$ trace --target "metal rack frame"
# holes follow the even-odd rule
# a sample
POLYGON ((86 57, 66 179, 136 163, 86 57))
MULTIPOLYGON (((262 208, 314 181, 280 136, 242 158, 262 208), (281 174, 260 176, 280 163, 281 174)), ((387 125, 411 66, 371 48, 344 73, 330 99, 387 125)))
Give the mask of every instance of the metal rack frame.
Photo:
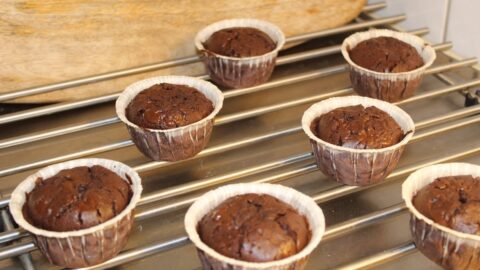
MULTIPOLYGON (((317 169, 310 151, 219 175, 193 181, 146 194, 142 198, 139 205, 147 207, 155 202, 155 206, 137 212, 134 219, 141 221, 187 207, 198 197, 194 194, 187 196, 195 191, 234 181, 242 177, 269 172, 295 164, 305 164, 286 172, 281 171, 255 181, 274 183, 313 172, 317 169), (168 199, 183 197, 172 203, 168 199)), ((36 94, 60 90, 81 85, 192 63, 199 61, 197 55, 183 58, 167 61, 36 87, 0 94, 0 102, 36 94)), ((6 231, 0 233, 0 261, 15 257, 19 258, 24 269, 34 269, 35 265, 28 254, 36 249, 31 238, 27 232, 14 227, 6 209, 9 201, 8 195, 0 199, 1 217, 6 231)), ((480 105, 475 105, 416 122, 417 133, 412 139, 411 143, 463 127, 480 123, 480 105)), ((396 104, 403 105, 439 97, 480 85, 480 77, 457 83, 442 72, 473 66, 478 61, 474 58, 462 59, 444 53, 453 60, 445 64, 434 66, 427 70, 427 74, 436 75, 448 85, 415 96, 396 104)), ((76 101, 59 103, 0 116, 0 124, 10 124, 21 125, 22 121, 81 108, 86 110, 91 106, 115 101, 119 93, 76 101)), ((93 120, 87 123, 62 127, 0 140, 0 149, 8 149, 79 132, 105 127, 120 122, 116 115, 109 118, 93 120)), ((352 94, 352 88, 342 88, 325 93, 223 115, 215 118, 215 125, 219 126, 301 105, 313 103, 331 97, 352 94)), ((58 156, 0 169, 0 177, 11 176, 58 162, 99 154, 132 146, 131 140, 123 140, 115 142, 58 156)), ((340 74, 346 71, 346 65, 342 64, 273 80, 262 85, 248 88, 223 91, 226 99, 237 97, 279 87, 340 74)), ((404 213, 406 209, 403 203, 395 205, 354 218, 328 227, 323 240, 333 239, 388 218, 404 213)), ((86 269, 102 269, 116 266, 189 244, 188 237, 181 236, 125 251, 109 261, 86 269)), ((298 42, 335 35, 372 27, 389 26, 405 19, 406 15, 401 15, 383 18, 374 18, 364 15, 365 19, 338 28, 295 36, 287 38, 287 42, 298 42)), ((301 132, 300 125, 206 148, 193 159, 198 159, 281 137, 301 132)), ((347 269, 362 269, 385 263, 411 253, 416 249, 411 242, 343 266, 347 269)), ((419 168, 432 164, 460 159, 480 152, 480 146, 468 150, 456 152, 414 165, 398 168, 388 177, 386 182, 395 178, 406 176, 419 168)), ((340 45, 326 47, 280 56, 276 65, 285 65, 333 55, 340 53, 340 45)), ((365 187, 339 186, 313 195, 313 199, 318 203, 324 203, 366 189, 365 187)), ((179 163, 157 162, 148 162, 134 167, 136 171, 142 173, 179 163)), ((385 3, 366 5, 364 13, 383 8, 385 3)), ((452 43, 434 44, 436 51, 443 51, 451 49, 452 43)), ((423 28, 409 31, 416 35, 425 35, 429 30, 423 28)), ((205 74, 199 78, 208 79, 205 74)))

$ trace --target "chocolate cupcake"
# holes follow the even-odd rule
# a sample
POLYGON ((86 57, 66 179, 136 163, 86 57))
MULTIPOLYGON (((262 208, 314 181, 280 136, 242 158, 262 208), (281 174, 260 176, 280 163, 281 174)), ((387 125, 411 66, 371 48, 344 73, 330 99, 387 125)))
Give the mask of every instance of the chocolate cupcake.
POLYGON ((220 110, 223 104, 223 95, 214 85, 208 82, 194 78, 179 76, 161 76, 140 81, 131 85, 121 94, 116 103, 116 111, 119 118, 125 123, 134 143, 142 153, 153 160, 176 161, 192 157, 204 149, 210 138, 213 126, 213 119, 220 110))
POLYGON ((480 177, 474 177, 471 175, 459 175, 455 176, 446 176, 437 178, 431 183, 419 190, 414 197, 412 201, 418 211, 428 218, 439 224, 461 232, 480 235, 480 199, 480 177))
POLYGON ((478 255, 480 251, 480 233, 479 226, 480 198, 479 194, 480 188, 480 166, 464 163, 450 163, 430 166, 420 169, 409 176, 402 186, 402 196, 411 214, 410 225, 412 235, 417 248, 427 257, 445 269, 480 269, 480 259, 478 255))
POLYGON ((61 170, 55 175, 44 179, 39 177, 36 182, 33 190, 26 194, 26 202, 23 208, 23 216, 33 225, 42 229, 59 232, 79 230, 91 227, 102 223, 112 218, 125 209, 129 202, 132 196, 132 191, 128 183, 115 173, 101 166, 95 165, 91 167, 84 166, 61 170))
POLYGON ((280 185, 264 184, 235 184, 225 186, 209 192, 205 194, 192 205, 185 216, 185 224, 188 235, 196 247, 204 269, 294 269, 298 270, 304 269, 309 255, 319 243, 324 232, 325 224, 322 211, 311 198, 292 189, 280 185))
POLYGON ((408 114, 396 106, 389 103, 365 97, 349 96, 328 99, 312 105, 304 114, 302 118, 302 128, 309 138, 319 169, 328 176, 343 184, 361 186, 375 184, 385 179, 396 166, 405 146, 413 135, 415 127, 413 121, 408 114))
POLYGON ((369 31, 356 33, 345 39, 342 45, 342 54, 348 63, 350 71, 350 77, 353 89, 360 95, 379 99, 390 102, 396 102, 413 96, 416 90, 420 84, 426 69, 431 66, 436 57, 434 49, 428 45, 420 38, 414 35, 387 30, 371 30, 369 31))
POLYGON ((337 108, 316 118, 311 125, 311 130, 318 138, 329 143, 344 147, 356 149, 378 149, 388 147, 400 142, 405 135, 400 127, 390 115, 374 106, 366 107, 360 105, 350 106, 337 108))
POLYGON ((228 257, 249 262, 265 262, 279 260, 293 255, 301 251, 309 241, 310 231, 307 219, 289 205, 269 195, 252 193, 239 195, 229 198, 203 217, 198 226, 198 230, 201 240, 216 251, 228 257))
POLYGON ((359 43, 352 49, 348 51, 351 60, 358 65, 367 69, 378 72, 391 73, 407 72, 418 68, 424 65, 424 61, 423 60, 414 47, 400 40, 390 37, 382 36, 362 41, 359 43))
POLYGON ((208 26, 200 31, 195 38, 195 44, 197 49, 202 55, 202 59, 205 65, 207 72, 212 80, 216 83, 225 87, 232 88, 240 88, 249 87, 261 84, 269 80, 274 68, 278 52, 283 46, 285 42, 285 37, 278 27, 268 22, 252 19, 231 19, 217 22, 208 26))
POLYGON ((222 29, 212 34, 204 43, 205 50, 224 56, 241 58, 259 56, 273 51, 276 47, 276 43, 265 33, 255 28, 249 27, 235 27, 231 28, 222 29))
POLYGON ((156 129, 170 129, 185 126, 199 121, 208 116, 214 109, 212 102, 206 98, 204 94, 193 88, 185 85, 172 84, 166 83, 160 83, 152 86, 137 94, 129 104, 126 109, 126 116, 128 120, 143 128, 156 129))
POLYGON ((101 263, 117 255, 126 244, 133 224, 133 211, 140 198, 142 189, 140 178, 137 173, 127 166, 118 162, 102 159, 81 159, 58 164, 47 167, 30 176, 16 187, 13 192, 9 206, 13 217, 17 224, 32 234, 36 244, 40 250, 52 264, 68 268, 89 266, 101 263))

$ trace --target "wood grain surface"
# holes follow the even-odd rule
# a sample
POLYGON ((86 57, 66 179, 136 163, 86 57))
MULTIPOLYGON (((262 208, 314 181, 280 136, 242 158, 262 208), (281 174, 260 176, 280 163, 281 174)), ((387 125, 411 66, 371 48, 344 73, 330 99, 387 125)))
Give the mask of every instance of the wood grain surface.
MULTIPOLYGON (((195 53, 193 39, 197 31, 210 23, 227 18, 247 17, 268 20, 280 26, 287 36, 335 27, 349 22, 359 14, 367 0, 213 0, 209 1, 191 0, 48 0, 1 0, 0 7, 0 86, 0 92, 4 92, 66 80, 89 75, 191 55, 195 53)), ((174 74, 195 75, 203 72, 203 67, 199 63, 186 66, 142 74, 19 99, 15 102, 47 102, 79 99, 121 91, 125 86, 141 78, 163 74, 174 74)))

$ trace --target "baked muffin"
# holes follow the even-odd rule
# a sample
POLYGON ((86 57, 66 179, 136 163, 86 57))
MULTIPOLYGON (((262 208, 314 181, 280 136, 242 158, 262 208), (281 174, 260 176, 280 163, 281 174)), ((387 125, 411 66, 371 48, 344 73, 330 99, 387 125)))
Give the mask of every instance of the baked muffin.
POLYGON ((371 106, 366 108, 361 105, 355 106, 341 107, 322 115, 314 120, 311 125, 311 129, 316 136, 324 141, 340 146, 357 149, 377 149, 391 146, 403 140, 404 134, 400 127, 390 115, 374 106, 371 106))
POLYGON ((445 269, 480 269, 480 233, 479 229, 480 219, 480 166, 466 163, 446 163, 425 167, 411 174, 402 185, 402 197, 411 214, 410 223, 410 229, 414 243, 419 251, 427 257, 445 269))
POLYGON ((319 169, 327 176, 338 182, 349 185, 362 186, 374 184, 382 181, 394 170, 407 143, 412 138, 415 127, 413 120, 405 111, 390 103, 365 97, 353 96, 332 98, 313 104, 304 114, 302 118, 302 128, 308 137, 319 169))
POLYGON ((255 262, 265 262, 277 260, 291 256, 301 251, 309 241, 310 231, 307 219, 290 206, 272 196, 263 194, 244 194, 235 196, 226 200, 205 216, 198 224, 198 231, 201 239, 209 246, 218 252, 228 257, 244 261, 255 262))
POLYGON ((132 191, 128 183, 115 173, 101 166, 95 166, 89 167, 84 166, 71 169, 66 169, 59 172, 53 176, 46 179, 37 179, 35 188, 27 194, 27 199, 23 209, 24 216, 34 226, 47 230, 60 232, 78 230, 88 228, 102 223, 112 218, 125 209, 131 199, 132 191))
POLYGON ((181 76, 160 76, 139 81, 127 87, 117 100, 116 105, 116 112, 121 121, 125 123, 132 139, 136 146, 145 156, 157 161, 178 161, 193 157, 198 153, 203 150, 209 141, 212 132, 214 118, 223 106, 223 93, 214 85, 206 81, 191 77, 181 76))
POLYGON ((377 37, 358 43, 354 48, 349 50, 348 52, 352 61, 353 61, 358 65, 367 69, 379 72, 391 73, 406 72, 416 69, 424 65, 423 59, 421 57, 414 47, 400 40, 390 37, 377 37))
POLYGON ((350 74, 350 79, 354 90, 360 95, 379 99, 390 102, 396 102, 413 96, 416 90, 420 84, 426 69, 432 64, 436 57, 434 49, 425 43, 424 40, 414 35, 384 29, 380 30, 375 29, 364 32, 359 32, 352 35, 345 39, 342 45, 342 55, 349 64, 350 74))
POLYGON ((459 176, 448 176, 438 178, 417 192, 413 199, 413 204, 418 211, 438 224, 448 227, 461 232, 472 234, 480 235, 480 177, 474 177, 470 175, 461 175, 459 176))
POLYGON ((16 223, 31 234, 38 248, 51 263, 65 268, 74 268, 85 267, 101 263, 116 256, 126 245, 134 220, 134 209, 140 198, 142 190, 141 179, 135 171, 126 165, 112 160, 89 158, 69 161, 49 166, 40 170, 20 183, 12 193, 9 208, 16 223))
POLYGON ((225 56, 242 58, 243 57, 249 57, 262 55, 274 50, 276 46, 275 42, 265 33, 257 29, 250 27, 236 27, 230 28, 222 29, 212 34, 203 44, 206 50, 225 56))
POLYGON ((228 88, 241 88, 250 87, 264 83, 270 78, 274 68, 278 52, 283 46, 285 42, 285 37, 278 27, 268 22, 252 19, 232 19, 218 22, 210 25, 201 30, 197 35, 195 39, 195 44, 202 57, 204 63, 209 76, 215 83, 228 88))
POLYGON ((203 269, 215 269, 219 270, 228 269, 287 269, 304 270, 309 256, 320 242, 325 230, 325 221, 322 211, 312 198, 291 188, 280 185, 261 183, 242 183, 223 186, 204 194, 191 205, 185 216, 185 228, 189 238, 196 247, 203 269))
POLYGON ((213 105, 211 101, 206 98, 204 94, 193 88, 185 85, 172 84, 166 83, 160 83, 152 86, 139 93, 129 104, 126 109, 126 117, 132 122, 143 128, 156 129, 169 129, 188 125, 201 120, 209 115, 213 110, 213 105))

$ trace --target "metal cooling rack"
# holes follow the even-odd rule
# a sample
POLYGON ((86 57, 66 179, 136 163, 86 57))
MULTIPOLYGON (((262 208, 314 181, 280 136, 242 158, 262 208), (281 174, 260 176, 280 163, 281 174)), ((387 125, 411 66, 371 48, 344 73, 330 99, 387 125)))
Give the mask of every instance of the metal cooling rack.
MULTIPOLYGON (((39 168, 51 164, 76 158, 93 156, 115 159, 130 165, 141 174, 144 182, 144 195, 136 213, 136 223, 126 249, 114 259, 88 269, 199 269, 200 265, 193 246, 189 242, 183 229, 183 216, 188 206, 205 191, 223 184, 237 182, 260 182, 279 183, 293 187, 313 197, 323 209, 327 220, 326 235, 311 258, 307 269, 331 269, 335 268, 356 269, 374 268, 383 269, 436 269, 434 265, 418 253, 411 241, 408 224, 408 215, 400 197, 400 183, 412 172, 424 166, 441 162, 462 161, 480 164, 480 111, 479 98, 471 90, 480 85, 480 77, 476 59, 459 57, 451 51, 452 43, 434 44, 438 57, 415 96, 397 104, 411 114, 418 131, 407 147, 398 167, 382 184, 366 188, 343 186, 329 180, 316 169, 307 138, 300 129, 300 118, 304 110, 313 103, 330 97, 353 94, 343 60, 339 54, 341 41, 353 32, 370 28, 394 28, 396 23, 406 19, 405 15, 380 18, 373 18, 368 12, 385 7, 384 3, 365 6, 363 14, 350 24, 333 29, 289 37, 286 42, 305 42, 281 53, 272 79, 266 84, 249 88, 224 91, 226 98, 224 108, 216 120, 212 140, 206 149, 190 160, 175 163, 153 162, 142 156, 132 144, 125 128, 115 116, 113 103, 119 93, 83 100, 49 105, 0 116, 2 128, 0 139, 0 210, 3 227, 0 236, 0 268, 8 269, 58 269, 48 263, 36 249, 29 234, 13 225, 7 207, 10 193, 19 182, 39 168), (466 97, 471 106, 465 107, 466 97)), ((198 63, 198 56, 192 56, 58 83, 0 94, 0 101, 79 86, 186 64, 198 63)), ((428 33, 428 29, 423 28, 407 31, 420 36, 428 33)))

